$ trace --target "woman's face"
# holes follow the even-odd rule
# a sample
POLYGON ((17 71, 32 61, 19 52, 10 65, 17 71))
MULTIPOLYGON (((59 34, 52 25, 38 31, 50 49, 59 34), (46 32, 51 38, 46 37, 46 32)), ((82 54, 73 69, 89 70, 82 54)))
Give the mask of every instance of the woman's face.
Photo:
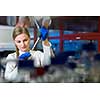
POLYGON ((14 41, 16 46, 17 46, 17 48, 23 52, 25 52, 29 50, 30 43, 30 39, 27 34, 21 33, 23 34, 18 35, 15 39, 14 41))

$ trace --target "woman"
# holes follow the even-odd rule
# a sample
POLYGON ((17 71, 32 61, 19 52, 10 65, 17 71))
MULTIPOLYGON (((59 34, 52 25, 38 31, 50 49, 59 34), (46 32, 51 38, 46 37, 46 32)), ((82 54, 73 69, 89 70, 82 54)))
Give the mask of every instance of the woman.
MULTIPOLYGON (((43 51, 44 52, 38 51, 34 51, 30 50, 30 36, 28 31, 27 28, 18 26, 18 27, 15 28, 12 35, 14 43, 16 47, 16 52, 12 53, 7 56, 7 60, 10 62, 7 62, 6 66, 5 75, 5 79, 11 81, 15 81, 20 80, 20 78, 18 72, 18 67, 17 62, 11 61, 15 59, 20 59, 26 56, 29 59, 33 59, 34 61, 34 66, 37 67, 48 65, 52 62, 50 62, 51 55, 50 48, 51 46, 50 41, 49 43, 46 36, 46 34, 43 38, 45 37, 46 38, 42 41, 43 51)), ((42 36, 40 37, 42 38, 42 36)))

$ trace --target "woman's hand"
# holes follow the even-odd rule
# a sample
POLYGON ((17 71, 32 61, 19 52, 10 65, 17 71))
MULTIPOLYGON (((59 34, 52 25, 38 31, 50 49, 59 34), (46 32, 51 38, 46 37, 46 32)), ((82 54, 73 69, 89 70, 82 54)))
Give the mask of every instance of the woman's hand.
POLYGON ((41 40, 45 41, 47 39, 48 35, 48 29, 44 27, 41 27, 39 31, 40 32, 40 36, 39 36, 41 40))
POLYGON ((31 56, 30 52, 26 52, 18 57, 20 61, 21 60, 26 60, 31 56))

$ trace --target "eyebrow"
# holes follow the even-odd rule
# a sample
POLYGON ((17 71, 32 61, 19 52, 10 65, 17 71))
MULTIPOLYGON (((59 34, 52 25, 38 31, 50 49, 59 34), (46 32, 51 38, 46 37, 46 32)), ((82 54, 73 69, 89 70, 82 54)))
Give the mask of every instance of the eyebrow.
POLYGON ((20 41, 29 40, 26 38, 22 40, 14 40, 16 41, 20 41))

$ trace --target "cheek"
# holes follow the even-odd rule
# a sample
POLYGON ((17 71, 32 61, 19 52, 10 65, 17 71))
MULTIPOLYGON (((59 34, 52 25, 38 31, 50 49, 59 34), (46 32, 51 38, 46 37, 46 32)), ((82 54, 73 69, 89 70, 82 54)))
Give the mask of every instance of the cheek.
POLYGON ((16 47, 19 49, 22 47, 18 44, 16 44, 16 47))
POLYGON ((20 48, 20 44, 15 42, 15 46, 19 49, 20 48))
POLYGON ((27 42, 28 46, 30 44, 30 40, 28 40, 27 42))
POLYGON ((25 44, 25 45, 29 47, 30 43, 30 41, 26 41, 25 44))

